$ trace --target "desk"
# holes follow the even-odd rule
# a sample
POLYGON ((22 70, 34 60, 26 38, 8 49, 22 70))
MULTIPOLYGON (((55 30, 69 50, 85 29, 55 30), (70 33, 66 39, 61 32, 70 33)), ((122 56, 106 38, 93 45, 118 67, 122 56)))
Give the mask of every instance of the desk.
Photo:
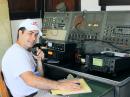
MULTIPOLYGON (((90 96, 87 94, 88 97, 130 97, 130 91, 129 93, 130 87, 130 77, 127 78, 121 81, 115 81, 110 79, 104 78, 97 76, 96 76, 90 74, 84 73, 77 71, 73 70, 58 66, 51 64, 45 64, 46 67, 52 70, 49 70, 49 75, 50 77, 52 71, 52 76, 55 77, 61 76, 60 77, 60 78, 64 78, 69 74, 74 74, 74 76, 78 76, 88 79, 92 81, 99 82, 100 85, 105 85, 105 86, 109 85, 109 86, 114 88, 113 91, 114 92, 110 94, 114 94, 110 96, 104 95, 106 96, 94 96, 93 94, 89 94, 92 96, 90 96)), ((107 90, 108 89, 103 88, 105 89, 103 90, 107 90)), ((110 88, 108 88, 109 91, 110 88)), ((78 96, 79 97, 82 95, 78 96)), ((72 96, 75 97, 77 96, 72 96)), ((100 87, 99 85, 98 87, 100 87)), ((99 92, 99 89, 98 90, 99 92)))
POLYGON ((68 96, 71 97, 114 97, 114 94, 113 89, 115 89, 111 86, 106 84, 102 84, 102 83, 90 80, 87 81, 87 82, 90 87, 91 87, 92 91, 92 93, 78 94, 68 96))

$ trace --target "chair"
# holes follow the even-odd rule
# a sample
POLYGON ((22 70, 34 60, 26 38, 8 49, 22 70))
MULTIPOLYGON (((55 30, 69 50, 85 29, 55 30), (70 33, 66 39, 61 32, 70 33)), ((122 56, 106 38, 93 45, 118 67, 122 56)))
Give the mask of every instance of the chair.
POLYGON ((0 97, 10 97, 10 95, 5 83, 4 80, 2 73, 1 71, 0 73, 0 97))

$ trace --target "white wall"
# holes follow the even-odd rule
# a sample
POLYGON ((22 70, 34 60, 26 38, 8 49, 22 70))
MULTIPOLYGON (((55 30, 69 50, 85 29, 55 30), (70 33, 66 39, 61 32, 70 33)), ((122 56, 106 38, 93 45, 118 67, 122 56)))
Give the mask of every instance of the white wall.
POLYGON ((100 11, 100 6, 98 6, 98 0, 81 0, 81 11, 85 10, 90 11, 100 11))
POLYGON ((107 6, 106 9, 109 10, 116 10, 114 11, 121 10, 130 10, 130 6, 107 6))
MULTIPOLYGON (((100 6, 98 6, 98 0, 81 0, 81 10, 84 11, 82 10, 93 11, 100 11, 100 6)), ((107 6, 106 9, 107 11, 114 10, 130 10, 130 6, 107 6)), ((113 1, 114 1, 115 0, 113 0, 113 1)))

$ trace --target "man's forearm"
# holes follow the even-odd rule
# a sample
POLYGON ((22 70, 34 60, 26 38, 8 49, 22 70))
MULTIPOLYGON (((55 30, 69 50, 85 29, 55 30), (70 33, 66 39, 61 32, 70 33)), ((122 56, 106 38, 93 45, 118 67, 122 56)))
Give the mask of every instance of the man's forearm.
POLYGON ((38 64, 37 69, 41 76, 45 75, 44 74, 43 65, 41 61, 38 61, 37 64, 38 64))
POLYGON ((34 75, 31 71, 27 71, 27 72, 22 73, 20 76, 26 84, 32 87, 40 89, 48 89, 46 90, 53 89, 58 89, 59 84, 58 86, 59 82, 54 81, 47 79, 46 78, 34 75))
POLYGON ((34 72, 28 71, 23 73, 20 75, 20 76, 26 84, 30 86, 35 88, 48 90, 53 89, 68 90, 68 89, 71 90, 75 90, 80 89, 79 85, 78 85, 74 83, 78 83, 74 81, 68 82, 70 81, 59 82, 61 81, 54 81, 47 79, 46 78, 37 76, 32 73, 34 72))
POLYGON ((53 89, 58 89, 59 88, 58 85, 59 87, 59 82, 54 81, 47 79, 43 77, 44 78, 36 76, 35 77, 30 85, 33 87, 40 89, 44 89, 48 90, 53 89))

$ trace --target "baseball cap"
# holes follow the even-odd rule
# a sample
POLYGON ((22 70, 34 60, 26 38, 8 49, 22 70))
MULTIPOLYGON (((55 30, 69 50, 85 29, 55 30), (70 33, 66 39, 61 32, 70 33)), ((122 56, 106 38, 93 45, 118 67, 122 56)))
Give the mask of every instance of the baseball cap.
POLYGON ((38 27, 38 22, 35 21, 31 19, 27 19, 23 21, 22 22, 19 26, 19 28, 24 27, 28 30, 30 31, 33 30, 38 30, 40 32, 38 32, 40 36, 42 36, 42 32, 41 31, 38 27))

